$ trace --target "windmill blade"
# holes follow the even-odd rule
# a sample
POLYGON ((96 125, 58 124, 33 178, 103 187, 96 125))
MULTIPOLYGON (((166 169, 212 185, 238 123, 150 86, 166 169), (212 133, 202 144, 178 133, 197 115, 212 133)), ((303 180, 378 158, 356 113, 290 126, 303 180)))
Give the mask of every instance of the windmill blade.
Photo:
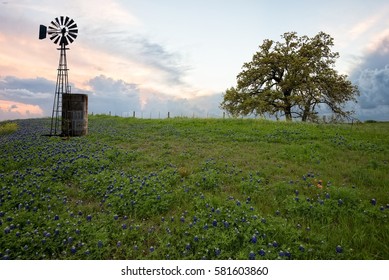
POLYGON ((57 37, 59 37, 59 34, 55 33, 57 34, 53 34, 50 38, 50 40, 53 40, 57 37))
POLYGON ((73 42, 77 37, 78 36, 74 34, 70 34, 69 32, 68 36, 68 40, 69 38, 70 43, 74 43, 73 42))
POLYGON ((73 43, 73 42, 75 38, 73 39, 69 33, 67 36, 66 35, 68 41, 70 42, 68 43, 73 43))
POLYGON ((75 33, 69 33, 67 34, 73 38, 71 39, 76 39, 77 38, 77 34, 75 33))
POLYGON ((54 41, 54 45, 55 44, 59 43, 57 42, 63 37, 58 35, 54 41))
POLYGON ((76 38, 78 34, 78 32, 69 31, 68 34, 72 36, 74 38, 76 38))
POLYGON ((64 25, 64 16, 60 16, 61 27, 62 26, 64 25))
POLYGON ((56 22, 52 21, 51 20, 51 24, 55 26, 57 28, 59 28, 59 26, 56 22))
POLYGON ((78 24, 74 24, 71 26, 67 28, 70 30, 78 30, 77 25, 78 24))
POLYGON ((69 29, 73 29, 77 28, 77 24, 75 23, 73 24, 68 26, 69 29))
POLYGON ((77 37, 77 34, 72 33, 68 33, 68 38, 70 39, 71 43, 75 40, 74 39, 78 38, 77 37))
POLYGON ((49 35, 54 34, 56 34, 60 32, 58 28, 55 28, 50 26, 48 32, 47 32, 49 35))
POLYGON ((74 29, 69 29, 68 32, 73 33, 78 33, 78 29, 76 28, 72 28, 74 29))
POLYGON ((76 30, 69 30, 68 32, 73 34, 76 35, 78 34, 78 29, 74 29, 76 30))
POLYGON ((57 30, 60 28, 58 26, 54 25, 50 25, 48 28, 51 30, 57 30))
POLYGON ((59 36, 59 33, 57 32, 51 32, 49 33, 48 31, 48 33, 50 36, 51 41, 54 37, 59 36))
POLYGON ((67 15, 65 19, 64 25, 67 26, 70 19, 67 15))
POLYGON ((79 34, 78 33, 78 29, 74 29, 76 30, 70 30, 67 32, 75 35, 79 34))
POLYGON ((68 26, 70 26, 74 23, 75 23, 73 19, 70 19, 69 23, 68 21, 68 26))
POLYGON ((58 29, 61 25, 61 23, 60 23, 58 18, 55 18, 56 24, 57 22, 57 24, 58 29))

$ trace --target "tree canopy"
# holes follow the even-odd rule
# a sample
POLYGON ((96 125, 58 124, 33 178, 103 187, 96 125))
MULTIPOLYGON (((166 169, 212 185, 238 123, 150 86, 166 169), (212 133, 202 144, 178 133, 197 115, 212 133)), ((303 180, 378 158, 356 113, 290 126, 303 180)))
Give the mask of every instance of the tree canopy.
POLYGON ((331 50, 334 45, 333 37, 321 31, 314 37, 303 36, 299 37, 296 32, 289 32, 282 35, 283 42, 277 42, 268 39, 263 41, 258 50, 253 56, 252 61, 243 64, 242 70, 237 77, 237 86, 227 89, 220 107, 233 116, 256 114, 261 115, 268 114, 278 116, 284 116, 287 121, 299 117, 302 121, 317 120, 318 108, 323 105, 329 108, 336 117, 349 117, 353 112, 345 110, 345 104, 351 101, 356 103, 356 98, 359 94, 358 88, 349 81, 346 75, 339 74, 334 68, 338 53, 331 50))

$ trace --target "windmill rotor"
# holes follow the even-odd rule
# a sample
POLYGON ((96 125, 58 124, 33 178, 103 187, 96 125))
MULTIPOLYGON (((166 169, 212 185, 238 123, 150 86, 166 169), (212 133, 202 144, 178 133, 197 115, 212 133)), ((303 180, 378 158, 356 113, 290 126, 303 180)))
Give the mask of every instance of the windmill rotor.
POLYGON ((78 33, 78 29, 77 25, 74 21, 67 16, 60 16, 51 21, 50 25, 47 27, 43 25, 40 26, 39 39, 45 39, 47 34, 49 36, 50 40, 52 40, 54 44, 58 44, 62 46, 66 46, 74 42, 77 37, 78 33))

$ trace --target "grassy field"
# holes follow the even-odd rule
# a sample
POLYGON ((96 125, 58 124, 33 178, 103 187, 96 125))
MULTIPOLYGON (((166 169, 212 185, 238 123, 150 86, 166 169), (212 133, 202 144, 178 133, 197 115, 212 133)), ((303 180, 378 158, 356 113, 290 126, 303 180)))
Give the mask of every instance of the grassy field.
POLYGON ((67 139, 40 136, 49 132, 49 119, 16 120, 17 131, 0 134, 0 258, 7 259, 389 259, 389 123, 375 123, 352 125, 325 125, 277 122, 245 119, 173 119, 153 120, 99 116, 92 116, 89 121, 89 136, 67 139))

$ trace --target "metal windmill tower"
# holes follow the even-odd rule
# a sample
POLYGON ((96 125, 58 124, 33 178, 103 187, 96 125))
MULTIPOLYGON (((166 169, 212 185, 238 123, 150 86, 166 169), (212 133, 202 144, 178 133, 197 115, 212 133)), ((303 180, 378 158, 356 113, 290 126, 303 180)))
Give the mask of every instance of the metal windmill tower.
MULTIPOLYGON (((56 49, 60 51, 59 65, 58 68, 56 86, 52 114, 50 135, 59 135, 61 130, 60 129, 61 117, 63 117, 62 106, 62 100, 63 96, 71 93, 71 89, 68 82, 68 70, 67 65, 66 50, 70 49, 66 47, 77 38, 78 32, 77 24, 73 20, 66 16, 61 16, 54 19, 48 27, 40 24, 39 39, 45 39, 47 34, 54 44, 59 44, 59 48, 56 49)), ((63 133, 63 127, 62 129, 62 135, 63 133)))

